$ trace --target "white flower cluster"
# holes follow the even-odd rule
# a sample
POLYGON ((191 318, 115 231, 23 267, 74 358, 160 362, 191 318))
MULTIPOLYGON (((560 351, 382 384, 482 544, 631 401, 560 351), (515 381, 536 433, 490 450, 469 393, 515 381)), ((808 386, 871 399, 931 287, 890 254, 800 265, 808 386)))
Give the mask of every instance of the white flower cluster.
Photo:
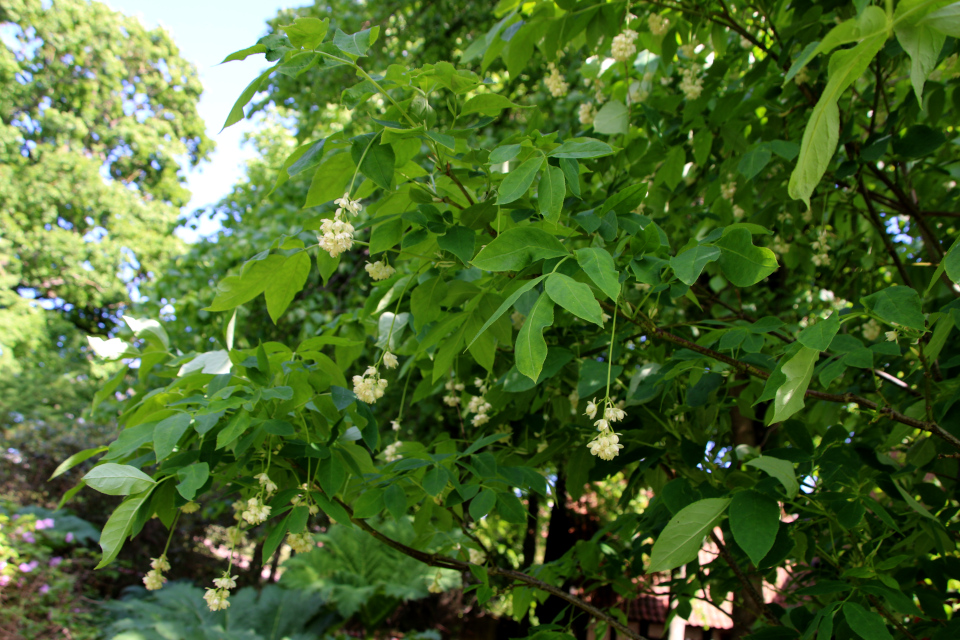
POLYGON ((310 551, 316 546, 313 538, 310 533, 294 534, 290 533, 287 538, 287 542, 293 551, 297 553, 306 553, 310 551))
POLYGON ((203 599, 207 602, 208 608, 212 611, 217 611, 227 609, 230 605, 229 599, 230 594, 229 590, 236 587, 236 580, 237 576, 231 576, 228 570, 223 573, 222 577, 212 580, 216 588, 207 588, 203 599))
POLYGON ((151 570, 144 575, 143 582, 147 590, 158 590, 162 588, 167 579, 163 576, 163 572, 169 571, 171 567, 165 554, 159 557, 151 559, 151 570))
POLYGON ((399 362, 397 356, 390 352, 386 352, 383 356, 383 362, 385 366, 389 369, 393 369, 397 367, 399 362))
POLYGON ((875 319, 871 319, 866 323, 864 324, 861 330, 863 335, 866 340, 871 341, 877 340, 881 332, 881 327, 875 319))
POLYGON ((621 33, 614 37, 611 46, 611 53, 613 58, 620 62, 625 62, 630 61, 635 57, 637 48, 635 42, 638 37, 638 32, 628 28, 621 33))
POLYGON ((812 242, 810 246, 814 254, 811 258, 811 262, 817 267, 828 266, 831 261, 829 254, 828 236, 826 230, 822 230, 817 239, 812 242))
POLYGON ((578 114, 579 122, 585 126, 589 126, 594 123, 596 116, 596 110, 593 104, 589 103, 584 103, 580 105, 578 114))
POLYGON ((440 582, 441 578, 441 573, 439 569, 435 575, 431 583, 428 587, 428 591, 434 594, 438 594, 444 592, 440 582))
POLYGON ((734 204, 732 208, 733 217, 737 220, 743 219, 745 213, 744 209, 738 205, 734 204))
MULTIPOLYGON (((619 442, 619 434, 614 432, 611 427, 613 423, 623 420, 626 416, 626 411, 614 405, 608 397, 604 402, 602 417, 594 422, 599 434, 588 444, 591 454, 599 457, 604 460, 611 460, 617 456, 623 447, 619 442)), ((599 408, 594 399, 588 403, 585 413, 591 420, 596 418, 599 408)))
POLYGON ((732 201, 736 193, 737 185, 735 181, 733 181, 728 183, 722 184, 720 188, 722 197, 726 200, 732 201))
POLYGON ((338 206, 333 219, 326 219, 321 224, 321 233, 319 237, 319 246, 335 258, 352 247, 353 241, 354 227, 343 219, 344 212, 348 211, 354 215, 358 215, 362 208, 360 202, 349 199, 349 193, 345 193, 343 197, 334 201, 338 206))
POLYGON ((774 238, 770 246, 771 250, 775 253, 779 255, 783 255, 789 252, 790 246, 781 236, 777 235, 774 238))
POLYGON ((264 487, 267 497, 277 491, 278 487, 275 483, 271 480, 266 472, 263 472, 253 477, 258 480, 260 485, 264 487))
POLYGON ((403 456, 398 452, 402 442, 398 440, 384 448, 382 453, 384 458, 388 463, 401 459, 403 456))
POLYGON ((466 412, 475 414, 471 421, 473 426, 478 427, 487 423, 490 419, 488 413, 493 408, 491 404, 485 400, 485 394, 488 390, 482 379, 478 378, 474 380, 474 385, 478 387, 480 395, 476 396, 472 396, 468 403, 466 412))
POLYGON ((395 269, 384 260, 371 263, 367 262, 365 269, 370 276, 375 281, 386 280, 396 273, 395 269))
POLYGON ((391 428, 394 432, 395 431, 399 432, 401 428, 401 423, 399 419, 391 421, 391 428))
POLYGON ((654 36, 659 36, 663 35, 668 31, 670 24, 669 20, 657 14, 651 14, 648 19, 648 25, 651 32, 654 36))
POLYGON ((353 390, 358 399, 368 404, 373 404, 384 395, 384 390, 388 385, 387 380, 380 378, 377 368, 371 366, 367 368, 362 376, 353 375, 353 390))
POLYGON ((242 518, 251 525, 256 525, 265 521, 269 518, 271 511, 271 507, 263 503, 262 499, 259 496, 248 499, 246 503, 246 507, 241 513, 242 518))
POLYGON ((884 333, 886 340, 892 342, 896 342, 898 338, 899 334, 897 330, 891 330, 884 333))
POLYGON ((699 65, 694 65, 682 71, 682 78, 679 86, 684 95, 687 100, 695 100, 699 98, 702 92, 702 80, 699 76, 699 65))
POLYGON ((454 407, 458 406, 462 401, 459 394, 465 390, 465 385, 452 379, 445 382, 445 388, 449 393, 443 397, 443 401, 447 406, 454 407))
POLYGON ((551 61, 548 66, 549 75, 544 79, 545 84, 553 97, 564 97, 569 92, 569 85, 564 78, 557 67, 551 61))
POLYGON ((688 43, 679 47, 681 52, 686 58, 690 59, 694 59, 696 56, 696 51, 698 43, 692 40, 688 43))
POLYGON ((808 72, 807 67, 803 67, 794 77, 794 81, 798 86, 804 84, 808 84, 811 78, 808 72))

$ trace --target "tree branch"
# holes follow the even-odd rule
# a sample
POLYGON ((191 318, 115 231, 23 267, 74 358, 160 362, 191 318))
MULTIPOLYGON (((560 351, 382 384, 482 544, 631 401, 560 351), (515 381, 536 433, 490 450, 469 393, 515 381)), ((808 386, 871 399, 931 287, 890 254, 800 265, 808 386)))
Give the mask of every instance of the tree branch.
POLYGON ((770 610, 766 605, 761 593, 758 592, 755 586, 742 571, 717 534, 712 531, 710 535, 712 540, 717 546, 720 554, 734 572, 744 588, 746 593, 754 603, 760 612, 769 623, 775 626, 782 626, 782 624, 770 610))
POLYGON ((913 287, 910 279, 905 269, 904 265, 891 240, 887 234, 871 200, 870 195, 865 186, 861 176, 857 175, 858 188, 864 199, 868 213, 869 218, 884 244, 888 253, 893 260, 904 284, 909 287, 913 287))

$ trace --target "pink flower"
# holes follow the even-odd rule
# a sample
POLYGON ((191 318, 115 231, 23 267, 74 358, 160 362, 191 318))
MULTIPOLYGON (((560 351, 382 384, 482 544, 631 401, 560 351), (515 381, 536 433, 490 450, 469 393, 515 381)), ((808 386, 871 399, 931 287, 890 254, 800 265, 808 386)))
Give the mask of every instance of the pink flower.
POLYGON ((38 530, 42 530, 52 528, 54 527, 55 522, 53 518, 47 518, 36 521, 35 528, 38 530))
POLYGON ((37 541, 34 536, 31 532, 27 531, 21 534, 21 538, 28 543, 33 544, 37 541))
POLYGON ((10 576, 6 575, 0 575, 0 587, 3 587, 9 584, 11 580, 10 576))
POLYGON ((47 584, 45 584, 40 587, 39 592, 41 594, 45 594, 49 592, 51 587, 47 584))
POLYGON ((66 535, 65 540, 68 544, 74 540, 74 536, 72 532, 68 532, 66 535))
POLYGON ((56 567, 60 564, 62 563, 63 559, 62 557, 56 556, 57 557, 52 557, 49 561, 49 566, 52 567, 56 567))
POLYGON ((24 573, 28 573, 32 571, 37 568, 38 564, 39 564, 37 560, 34 560, 28 563, 21 563, 19 566, 20 571, 24 573))

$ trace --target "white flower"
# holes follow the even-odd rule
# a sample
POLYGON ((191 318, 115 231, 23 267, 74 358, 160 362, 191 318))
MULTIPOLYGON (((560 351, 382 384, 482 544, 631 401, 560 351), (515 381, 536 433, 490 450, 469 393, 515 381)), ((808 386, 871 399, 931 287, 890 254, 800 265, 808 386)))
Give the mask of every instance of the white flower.
POLYGON ((720 188, 722 197, 727 200, 732 200, 736 194, 737 186, 736 181, 722 184, 720 188))
POLYGON ((151 568, 162 573, 168 571, 172 568, 169 563, 165 554, 164 554, 159 557, 151 559, 151 568))
POLYGON ((384 459, 388 462, 392 462, 401 459, 402 455, 398 451, 401 445, 401 441, 397 441, 385 447, 382 453, 384 459))
POLYGON ((878 339, 882 329, 875 319, 871 319, 866 323, 864 324, 861 330, 865 339, 872 341, 878 339))
POLYGON ((287 542, 296 553, 305 553, 311 551, 315 545, 313 538, 309 533, 305 533, 301 534, 288 534, 287 542))
POLYGON ((638 37, 638 33, 628 28, 613 38, 611 49, 612 57, 619 62, 631 61, 636 54, 636 48, 635 41, 638 37))
POLYGON ((680 47, 681 53, 687 58, 692 59, 696 57, 696 49, 698 45, 695 41, 692 41, 680 47))
POLYGON ((461 402, 461 397, 451 394, 443 396, 443 401, 447 406, 454 407, 458 406, 461 402))
POLYGON ((610 426, 609 421, 602 418, 594 422, 594 426, 598 429, 597 430, 602 432, 608 430, 610 426))
POLYGON ((321 224, 321 232, 318 237, 319 247, 329 253, 331 257, 336 258, 342 253, 352 248, 353 242, 354 227, 350 224, 341 219, 342 209, 338 209, 334 219, 325 219, 321 224))
POLYGON ((589 401, 586 408, 585 414, 590 420, 594 419, 598 410, 598 406, 595 402, 595 399, 589 401))
POLYGON ((347 211, 354 215, 358 215, 362 209, 362 206, 359 200, 351 200, 349 196, 349 192, 345 192, 342 198, 335 200, 335 203, 338 207, 338 212, 347 211))
POLYGON ((734 218, 738 220, 743 218, 746 212, 741 207, 737 205, 733 205, 732 211, 734 218))
POLYGON ((591 126, 595 120, 596 114, 595 107, 590 103, 582 103, 579 108, 578 118, 580 123, 585 126, 591 126))
POLYGON ((269 495, 277 491, 278 487, 269 477, 267 473, 263 472, 254 477, 259 481, 260 485, 264 487, 267 495, 269 495))
POLYGON ((895 329, 884 333, 886 340, 892 342, 896 342, 898 337, 898 333, 895 329))
POLYGON ((473 426, 478 427, 483 425, 490 421, 490 417, 486 414, 482 413, 476 415, 472 418, 471 422, 473 426))
POLYGON ((670 21, 667 19, 657 14, 651 14, 648 19, 648 25, 652 34, 655 36, 660 36, 665 34, 669 30, 670 21))
POLYGON ((380 378, 376 367, 368 367, 363 376, 353 376, 352 380, 353 384, 353 390, 358 399, 368 404, 373 404, 384 395, 384 390, 388 385, 388 381, 380 378))
POLYGON ((147 590, 157 590, 161 589, 167 580, 160 571, 153 569, 144 575, 143 582, 147 590))
POLYGON ((682 78, 679 87, 684 94, 687 100, 695 100, 699 98, 702 92, 702 80, 698 77, 699 67, 695 65, 687 69, 682 72, 682 78))
POLYGON ((623 446, 619 444, 619 435, 608 430, 605 430, 592 441, 588 445, 591 454, 599 457, 604 460, 611 460, 618 455, 623 446))
POLYGON ((401 427, 401 423, 400 420, 395 420, 391 421, 391 427, 393 431, 399 431, 401 427))
POLYGON ((560 72, 553 63, 548 63, 549 74, 544 81, 552 96, 557 98, 565 96, 569 90, 569 85, 560 72))
POLYGON ((220 578, 214 579, 213 582, 218 589, 231 589, 236 587, 236 578, 239 576, 231 576, 229 571, 225 571, 220 578))
POLYGON ((386 352, 383 356, 383 362, 385 366, 389 369, 395 369, 398 365, 398 357, 390 352, 386 352))
POLYGON ((229 593, 226 589, 215 589, 207 588, 204 598, 207 603, 208 607, 211 611, 215 611, 227 609, 230 605, 230 602, 228 601, 229 593))
POLYGON ((269 518, 271 511, 271 507, 264 504, 259 497, 251 498, 247 501, 246 510, 242 511, 241 517, 251 525, 256 525, 265 521, 269 518))
POLYGON ((378 261, 373 263, 367 263, 365 269, 374 281, 386 280, 396 273, 395 269, 384 261, 378 261))
POLYGON ((315 504, 312 504, 308 507, 308 511, 310 515, 317 515, 320 511, 319 507, 315 504))
POLYGON ((186 503, 181 507, 182 512, 186 514, 191 514, 196 512, 200 509, 200 505, 194 501, 190 501, 186 503))

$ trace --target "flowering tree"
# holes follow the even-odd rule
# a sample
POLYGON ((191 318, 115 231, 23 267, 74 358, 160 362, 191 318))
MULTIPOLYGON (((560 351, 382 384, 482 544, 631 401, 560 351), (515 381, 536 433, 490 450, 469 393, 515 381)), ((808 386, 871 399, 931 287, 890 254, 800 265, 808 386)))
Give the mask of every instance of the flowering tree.
MULTIPOLYGON (((235 500, 230 545, 258 537, 267 559, 285 539, 295 551, 310 548, 309 522, 334 520, 435 568, 460 571, 479 604, 510 602, 518 620, 535 613, 535 637, 564 637, 582 614, 626 637, 639 638, 618 603, 636 596, 643 575, 664 572, 676 616, 688 617, 694 596, 719 605, 732 596, 737 633, 763 638, 952 638, 960 629, 952 615, 957 533, 958 395, 960 250, 953 249, 956 187, 951 144, 960 3, 932 0, 885 3, 608 2, 504 0, 451 61, 371 65, 381 26, 354 31, 315 16, 299 16, 226 62, 263 54, 271 64, 242 94, 224 124, 235 124, 261 88, 322 71, 357 77, 341 94, 348 120, 297 146, 274 171, 274 189, 309 179, 297 226, 257 246, 243 266, 220 279, 205 311, 224 317, 216 348, 182 354, 161 323, 128 319, 133 338, 95 342, 94 348, 113 358, 138 358, 141 383, 120 419, 125 428, 111 447, 75 456, 62 467, 103 454, 81 484, 125 498, 103 530, 103 567, 153 514, 168 526, 214 498, 235 500), (563 506, 603 480, 623 493, 606 505, 599 533, 538 565, 527 549, 521 562, 489 543, 493 524, 523 532, 541 497, 563 506), (339 276, 346 282, 313 336, 263 343, 244 329, 242 308, 263 308, 279 324, 297 297, 339 276), (390 537, 373 524, 380 515, 411 524, 417 536, 410 545, 390 537), (763 596, 764 579, 779 591, 774 600, 763 596), (705 538, 716 552, 704 561, 705 538)), ((211 609, 226 609, 235 580, 229 565, 205 596, 211 609)), ((161 589, 168 561, 159 553, 144 583, 161 589)), ((124 381, 122 371, 103 391, 110 394, 124 381)))

